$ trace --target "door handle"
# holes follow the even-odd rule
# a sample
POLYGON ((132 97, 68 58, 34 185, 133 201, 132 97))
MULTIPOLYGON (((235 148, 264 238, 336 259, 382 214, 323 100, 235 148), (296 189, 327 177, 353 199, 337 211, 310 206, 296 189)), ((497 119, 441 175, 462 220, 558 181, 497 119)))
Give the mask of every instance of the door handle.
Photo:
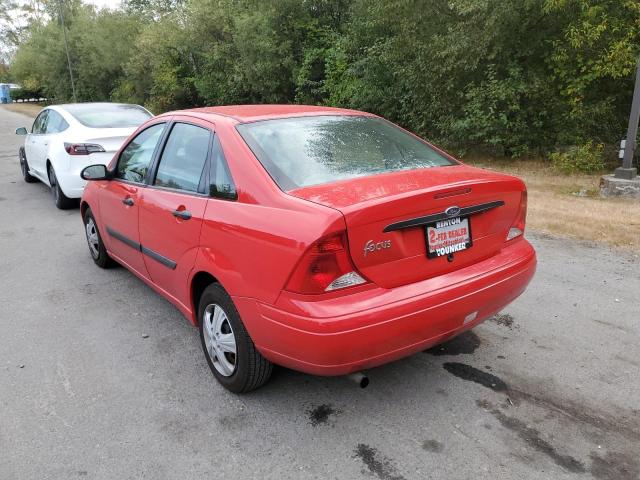
POLYGON ((188 220, 192 218, 192 217, 191 213, 187 210, 176 210, 172 211, 172 216, 180 218, 184 220, 188 220))
POLYGON ((134 204, 134 200, 130 197, 126 197, 126 198, 122 200, 122 203, 128 206, 133 206, 134 204))

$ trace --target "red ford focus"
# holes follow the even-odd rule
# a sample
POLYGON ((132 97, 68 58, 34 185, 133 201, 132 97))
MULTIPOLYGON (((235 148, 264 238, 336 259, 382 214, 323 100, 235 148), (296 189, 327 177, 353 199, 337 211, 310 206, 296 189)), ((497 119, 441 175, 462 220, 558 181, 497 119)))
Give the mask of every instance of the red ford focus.
POLYGON ((521 294, 535 273, 536 255, 524 236, 527 192, 521 179, 463 165, 444 152, 387 121, 369 113, 321 107, 259 105, 217 107, 167 113, 147 121, 127 141, 108 166, 89 166, 81 174, 89 182, 80 204, 90 252, 97 265, 122 264, 172 302, 200 331, 205 356, 217 381, 233 392, 246 392, 266 383, 275 364, 316 375, 344 375, 380 365, 431 347, 477 325, 521 294))

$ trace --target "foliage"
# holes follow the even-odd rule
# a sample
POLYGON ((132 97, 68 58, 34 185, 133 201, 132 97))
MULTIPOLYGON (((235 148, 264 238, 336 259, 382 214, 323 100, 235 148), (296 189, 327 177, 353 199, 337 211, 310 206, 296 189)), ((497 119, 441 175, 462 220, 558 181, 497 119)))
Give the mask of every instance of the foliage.
MULTIPOLYGON (((69 41, 69 52, 79 100, 116 100, 143 104, 156 113, 179 108, 238 103, 293 103, 323 104, 367 110, 385 116, 419 134, 454 149, 482 148, 513 156, 552 151, 559 145, 583 145, 589 142, 615 144, 624 133, 629 108, 636 57, 640 50, 640 3, 636 0, 357 0, 126 0, 120 9, 98 11, 79 0, 65 0, 64 11, 69 41)), ((42 0, 45 14, 31 16, 11 65, 11 73, 17 82, 64 102, 72 97, 57 0, 42 0)))
POLYGON ((582 145, 570 147, 566 152, 554 152, 550 154, 550 159, 554 167, 558 170, 566 174, 579 173, 584 173, 588 174, 601 172, 605 169, 604 148, 604 144, 594 144, 591 140, 582 145))
POLYGON ((12 89, 10 93, 12 100, 16 101, 18 100, 22 100, 26 101, 34 99, 38 99, 43 98, 42 92, 38 91, 29 90, 24 88, 20 88, 18 89, 12 89))

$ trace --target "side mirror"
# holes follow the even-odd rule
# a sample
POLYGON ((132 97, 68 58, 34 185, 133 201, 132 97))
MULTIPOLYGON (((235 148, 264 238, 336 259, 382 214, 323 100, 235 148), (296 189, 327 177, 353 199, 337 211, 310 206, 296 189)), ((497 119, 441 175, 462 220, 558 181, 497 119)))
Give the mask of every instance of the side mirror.
POLYGON ((109 173, 105 165, 101 164, 86 166, 81 172, 81 178, 88 181, 95 180, 104 180, 109 179, 109 173))
POLYGON ((24 127, 20 127, 15 130, 16 135, 24 136, 28 134, 28 132, 26 128, 24 127))

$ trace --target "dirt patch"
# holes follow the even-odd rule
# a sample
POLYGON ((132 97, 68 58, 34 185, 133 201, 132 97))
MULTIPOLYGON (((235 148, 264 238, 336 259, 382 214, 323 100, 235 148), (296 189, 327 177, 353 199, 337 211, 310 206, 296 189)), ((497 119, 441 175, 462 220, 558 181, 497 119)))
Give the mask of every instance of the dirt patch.
POLYGON ((309 421, 312 426, 316 426, 327 423, 330 416, 338 412, 330 405, 326 404, 322 404, 313 408, 308 411, 309 421))
POLYGON ((640 466, 637 456, 612 452, 607 453, 604 457, 599 456, 595 451, 590 456, 592 462, 590 470, 594 478, 601 480, 637 480, 640 476, 640 466))
POLYGON ((562 455, 550 442, 543 438, 538 430, 529 426, 521 420, 513 417, 508 416, 500 410, 496 408, 489 402, 485 400, 479 400, 477 403, 479 407, 483 408, 493 415, 500 423, 504 427, 516 433, 524 442, 537 451, 546 455, 558 465, 572 473, 582 473, 586 472, 586 468, 580 461, 569 455, 562 455))
POLYGON ((381 456, 376 449, 365 444, 359 444, 355 451, 355 457, 361 459, 364 464, 372 474, 383 480, 406 480, 403 476, 398 473, 396 468, 392 463, 390 459, 381 456))
POLYGON ((481 341, 477 334, 471 331, 467 331, 442 344, 436 346, 423 352, 436 356, 450 355, 471 354, 475 352, 477 348, 481 345, 481 341))
POLYGON ((429 440, 425 440, 422 444, 422 448, 427 451, 434 453, 441 453, 444 449, 444 444, 436 440, 431 439, 429 440))
POLYGON ((514 317, 509 314, 496 314, 488 320, 499 325, 512 329, 514 326, 514 317))
POLYGON ((1 106, 7 110, 23 114, 35 118, 40 111, 44 108, 44 106, 36 103, 12 103, 3 105, 1 106))
POLYGON ((508 388, 507 384, 498 377, 492 374, 488 373, 466 364, 451 362, 443 363, 443 367, 450 373, 464 380, 471 381, 479 384, 485 387, 498 392, 505 392, 508 388))

